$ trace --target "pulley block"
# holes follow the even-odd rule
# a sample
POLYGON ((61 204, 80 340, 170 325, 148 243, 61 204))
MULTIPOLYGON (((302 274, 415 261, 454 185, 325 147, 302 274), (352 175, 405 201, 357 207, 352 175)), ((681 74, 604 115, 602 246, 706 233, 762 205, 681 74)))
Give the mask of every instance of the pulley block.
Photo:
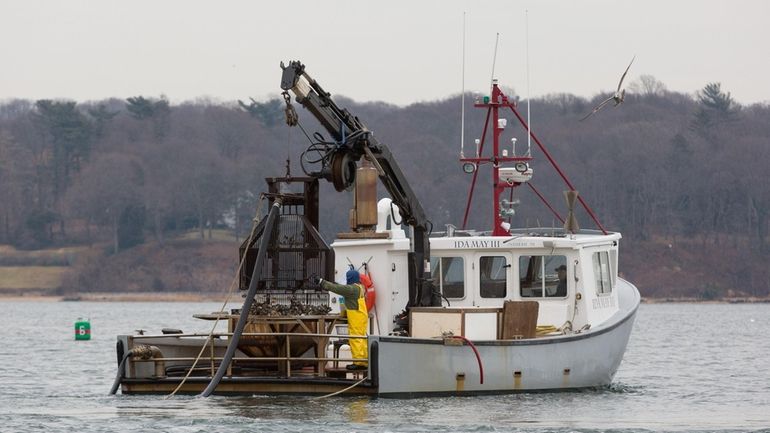
POLYGON ((339 192, 346 190, 350 190, 354 185, 356 173, 356 163, 349 153, 341 151, 338 151, 333 155, 331 163, 331 180, 336 190, 339 192))

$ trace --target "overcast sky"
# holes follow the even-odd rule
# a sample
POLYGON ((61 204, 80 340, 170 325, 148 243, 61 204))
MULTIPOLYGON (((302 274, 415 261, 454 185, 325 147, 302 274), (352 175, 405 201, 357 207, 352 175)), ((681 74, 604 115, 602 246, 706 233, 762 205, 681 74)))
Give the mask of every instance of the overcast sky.
POLYGON ((495 73, 501 84, 527 96, 525 9, 529 18, 530 93, 534 97, 556 92, 590 96, 613 89, 632 56, 637 56, 626 80, 628 84, 643 74, 655 76, 672 91, 693 92, 710 82, 718 82, 741 103, 770 102, 770 0, 518 1, 445 0, 439 1, 292 0, 284 1, 111 0, 63 1, 0 0, 0 98, 66 98, 81 101, 117 97, 166 95, 173 103, 205 96, 224 101, 253 97, 261 100, 279 94, 280 60, 301 59, 309 72, 328 91, 362 101, 383 101, 400 105, 443 98, 461 92, 463 15, 466 11, 466 90, 483 92, 490 80, 496 32, 500 34, 495 73))

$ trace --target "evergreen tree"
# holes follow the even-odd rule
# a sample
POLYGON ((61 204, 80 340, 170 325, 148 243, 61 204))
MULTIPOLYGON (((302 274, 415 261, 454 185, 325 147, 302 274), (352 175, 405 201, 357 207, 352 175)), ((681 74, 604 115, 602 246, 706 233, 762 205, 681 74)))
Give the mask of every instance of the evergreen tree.
POLYGON ((126 107, 129 113, 135 118, 139 120, 142 120, 150 118, 155 114, 155 106, 152 101, 142 96, 138 96, 136 97, 130 97, 126 99, 127 102, 126 107))
POLYGON ((262 124, 268 127, 272 127, 280 124, 284 118, 284 114, 281 101, 278 99, 273 99, 263 103, 258 102, 250 97, 251 103, 247 104, 240 100, 238 100, 238 104, 244 111, 248 112, 251 116, 260 120, 262 124))
MULTIPOLYGON (((91 150, 93 133, 93 126, 89 120, 76 106, 76 102, 66 101, 39 100, 35 103, 37 124, 44 137, 44 147, 48 149, 50 157, 43 163, 50 175, 53 208, 43 208, 44 204, 40 202, 36 215, 46 215, 44 219, 36 218, 27 225, 30 230, 45 230, 46 224, 41 225, 40 221, 52 222, 58 219, 60 231, 63 237, 65 224, 60 207, 60 201, 70 184, 72 174, 80 170, 81 166, 89 156, 91 150)), ((37 240, 44 237, 41 232, 33 235, 37 240)), ((47 238, 51 238, 51 233, 49 225, 47 238)))
POLYGON ((95 138, 100 138, 103 136, 106 124, 116 116, 120 112, 108 110, 105 104, 99 104, 96 108, 88 110, 88 114, 94 119, 94 134, 95 138))
POLYGON ((697 97, 698 107, 695 113, 695 117, 693 126, 695 130, 702 132, 726 121, 736 120, 738 107, 731 96, 730 92, 724 93, 721 88, 721 83, 709 83, 697 93, 697 97))
POLYGON ((126 99, 127 103, 126 107, 129 113, 137 120, 152 120, 153 131, 155 138, 161 141, 167 136, 170 125, 170 115, 171 111, 168 99, 162 95, 159 99, 155 100, 149 99, 142 96, 130 97, 126 99))

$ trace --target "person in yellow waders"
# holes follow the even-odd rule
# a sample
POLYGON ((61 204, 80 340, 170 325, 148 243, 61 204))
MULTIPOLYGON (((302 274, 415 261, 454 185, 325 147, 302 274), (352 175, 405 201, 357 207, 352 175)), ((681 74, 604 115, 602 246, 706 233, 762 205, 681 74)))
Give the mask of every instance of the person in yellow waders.
MULTIPOLYGON (((336 284, 317 277, 316 282, 324 289, 343 296, 345 300, 345 307, 347 311, 348 329, 349 335, 358 336, 366 336, 368 320, 368 313, 365 301, 365 288, 360 282, 360 275, 356 270, 352 269, 346 273, 346 285, 336 284)), ((351 338, 349 341, 352 357, 355 358, 368 359, 367 340, 360 338, 351 338)), ((368 368, 368 361, 357 361, 352 364, 348 364, 347 369, 352 370, 363 370, 368 368)))

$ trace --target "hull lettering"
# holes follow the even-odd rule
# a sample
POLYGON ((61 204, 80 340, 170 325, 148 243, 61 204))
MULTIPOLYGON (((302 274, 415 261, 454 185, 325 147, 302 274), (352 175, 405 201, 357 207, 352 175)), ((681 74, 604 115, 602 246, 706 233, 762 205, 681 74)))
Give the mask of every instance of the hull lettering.
POLYGON ((454 249, 473 249, 494 248, 498 248, 502 247, 502 243, 498 240, 456 240, 454 243, 454 249))

